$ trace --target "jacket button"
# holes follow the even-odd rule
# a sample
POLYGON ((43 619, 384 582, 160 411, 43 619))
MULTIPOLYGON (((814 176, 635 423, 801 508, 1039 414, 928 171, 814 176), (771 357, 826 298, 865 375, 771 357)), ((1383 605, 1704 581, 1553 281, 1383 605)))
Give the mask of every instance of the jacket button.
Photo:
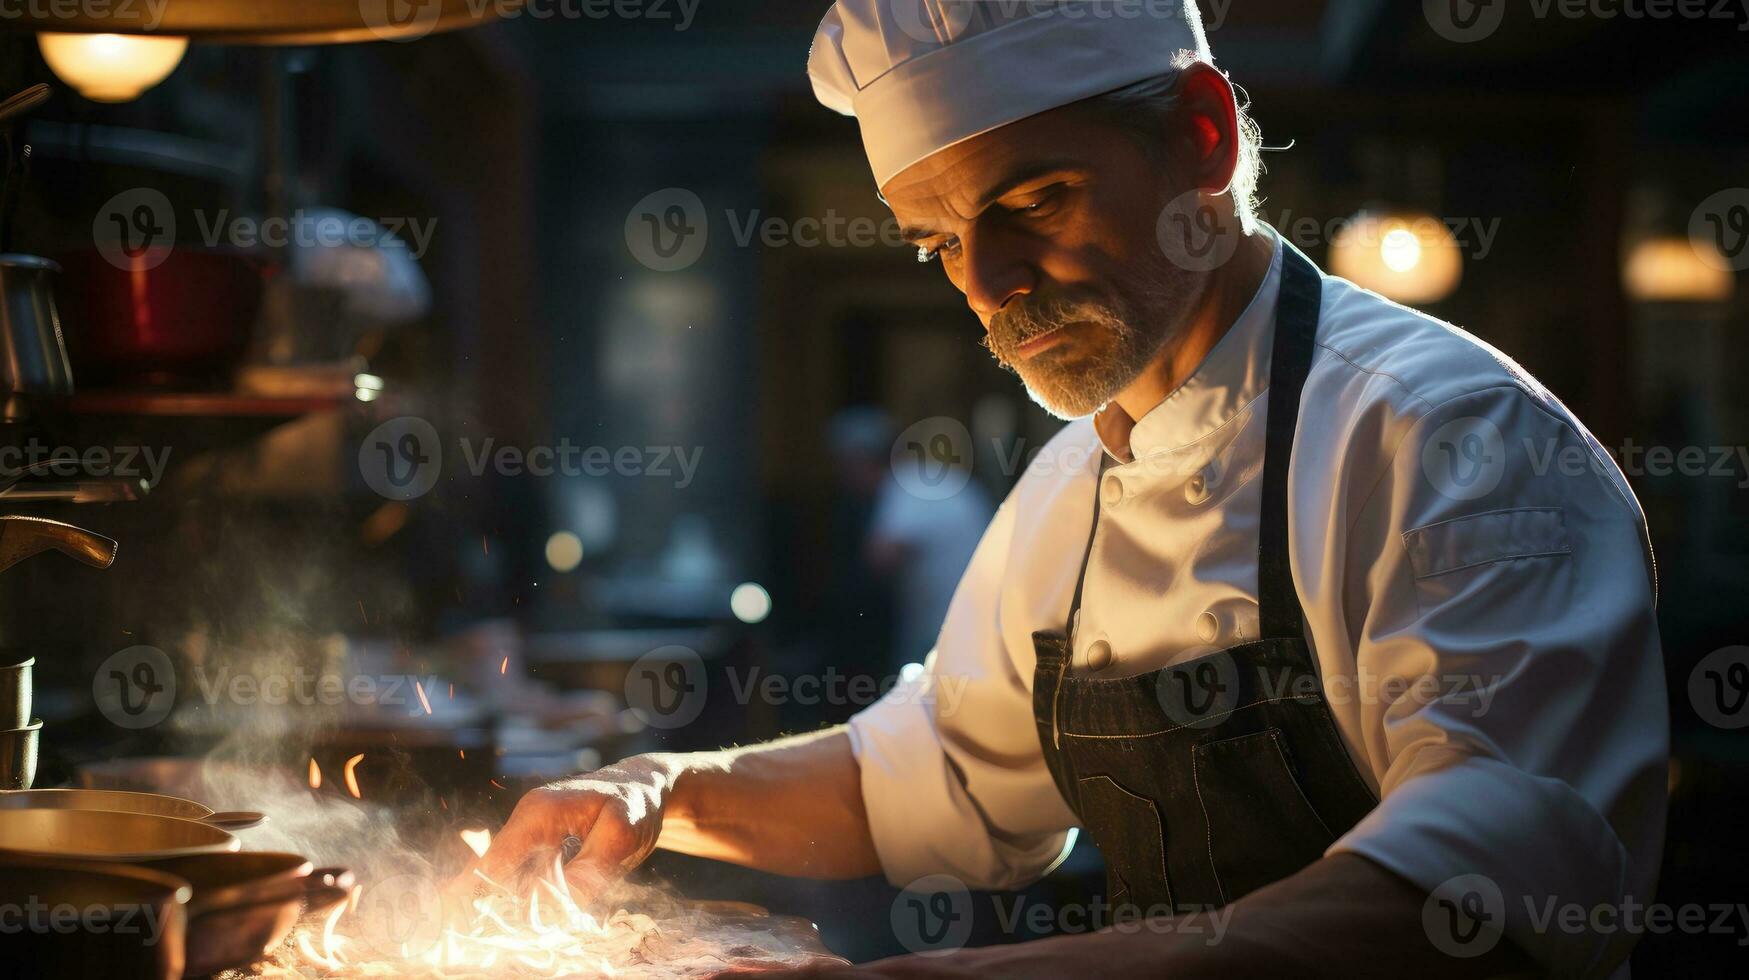
POLYGON ((1103 670, 1111 664, 1113 658, 1111 646, 1107 641, 1100 639, 1090 644, 1086 653, 1086 665, 1090 670, 1097 671, 1103 670))
POLYGON ((1191 477, 1186 484, 1185 497, 1191 505, 1199 505, 1208 500, 1219 483, 1220 475, 1218 464, 1212 461, 1191 477))
POLYGON ((1121 479, 1115 475, 1110 475, 1105 478, 1102 490, 1102 496, 1103 504, 1108 507, 1114 507, 1121 503, 1124 494, 1124 490, 1121 479))
POLYGON ((1203 643, 1214 643, 1219 635, 1219 618, 1211 611, 1205 611, 1199 615, 1196 621, 1196 631, 1199 638, 1203 643))

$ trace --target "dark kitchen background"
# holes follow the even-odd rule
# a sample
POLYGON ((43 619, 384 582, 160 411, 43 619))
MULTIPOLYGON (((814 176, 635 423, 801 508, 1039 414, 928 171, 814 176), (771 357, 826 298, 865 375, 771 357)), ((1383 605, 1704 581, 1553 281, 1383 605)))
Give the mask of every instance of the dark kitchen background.
MULTIPOLYGON (((405 42, 248 46, 196 38, 170 75, 126 102, 91 99, 53 71, 25 23, 0 34, 0 95, 49 81, 53 96, 10 126, 4 251, 52 258, 74 384, 17 367, 0 439, 9 478, 33 450, 77 453, 82 460, 27 474, 4 492, 4 511, 65 521, 119 540, 119 558, 104 572, 47 555, 0 578, 5 648, 36 657, 42 786, 73 785, 117 758, 164 756, 326 772, 324 791, 408 802, 496 823, 529 785, 642 750, 710 748, 838 723, 924 654, 940 614, 925 587, 966 554, 1027 456, 1057 428, 981 350, 979 326, 942 275, 892 240, 852 123, 815 105, 803 69, 824 0, 548 3, 405 42), (697 720, 669 727, 627 707, 653 659, 711 681, 697 720), (237 677, 422 678, 401 696, 277 699, 237 677), (970 467, 968 490, 945 504, 907 493, 899 439, 970 467), (724 677, 784 684, 738 697, 724 677), (274 228, 353 230, 276 241, 274 228), (98 704, 106 686, 146 717, 98 704)), ((1707 5, 1709 16, 1539 15, 1514 5, 1496 29, 1475 37, 1410 1, 1229 0, 1202 4, 1218 62, 1245 88, 1267 144, 1263 215, 1317 260, 1463 326, 1519 358, 1624 458, 1657 547, 1674 750, 1661 901, 1674 905, 1749 901, 1749 740, 1735 727, 1749 722, 1749 597, 1749 280, 1749 12, 1707 5), (1649 448, 1699 447, 1705 464, 1681 469, 1649 448)), ((803 884, 661 855, 649 871, 690 894, 743 899, 815 918, 833 949, 860 959, 894 952, 884 883, 803 884)), ((1635 957, 1641 976, 1706 974, 1738 960, 1740 934, 1647 936, 1635 957)), ((1059 902, 1099 890, 1098 856, 1082 848, 1032 893, 1059 902)))

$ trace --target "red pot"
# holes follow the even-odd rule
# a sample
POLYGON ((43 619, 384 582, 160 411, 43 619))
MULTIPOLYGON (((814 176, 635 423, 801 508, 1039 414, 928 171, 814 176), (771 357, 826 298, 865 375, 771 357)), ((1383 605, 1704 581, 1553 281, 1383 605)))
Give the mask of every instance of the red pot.
POLYGON ((64 274, 61 291, 65 335, 76 380, 82 386, 199 386, 225 381, 245 351, 263 297, 264 263, 234 251, 178 246, 165 255, 114 263, 92 248, 61 257, 64 274))

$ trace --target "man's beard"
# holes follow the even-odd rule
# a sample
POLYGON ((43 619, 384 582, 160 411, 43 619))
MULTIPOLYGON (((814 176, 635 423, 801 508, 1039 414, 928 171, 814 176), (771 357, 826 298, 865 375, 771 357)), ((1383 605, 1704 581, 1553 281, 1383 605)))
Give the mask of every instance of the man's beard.
POLYGON ((1182 281, 1183 271, 1149 270, 1148 274, 1119 287, 1117 296, 1106 297, 1078 287, 1042 296, 1025 295, 992 317, 983 342, 999 363, 1020 377, 1032 399, 1052 415, 1066 420, 1089 415, 1102 408, 1141 374, 1175 332, 1175 320, 1187 307, 1189 284, 1182 281), (1019 347, 1059 329, 1065 329, 1065 341, 1024 361, 1018 354, 1019 347))

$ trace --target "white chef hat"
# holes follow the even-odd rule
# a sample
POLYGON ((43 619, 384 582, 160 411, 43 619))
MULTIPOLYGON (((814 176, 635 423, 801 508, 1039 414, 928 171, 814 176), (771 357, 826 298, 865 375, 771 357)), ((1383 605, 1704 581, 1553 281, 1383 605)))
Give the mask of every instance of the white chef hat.
POLYGON ((1212 61, 1195 0, 837 0, 821 22, 811 49, 808 70, 816 96, 827 107, 857 118, 878 186, 932 153, 1017 120, 1170 72, 1188 59, 1212 61))

